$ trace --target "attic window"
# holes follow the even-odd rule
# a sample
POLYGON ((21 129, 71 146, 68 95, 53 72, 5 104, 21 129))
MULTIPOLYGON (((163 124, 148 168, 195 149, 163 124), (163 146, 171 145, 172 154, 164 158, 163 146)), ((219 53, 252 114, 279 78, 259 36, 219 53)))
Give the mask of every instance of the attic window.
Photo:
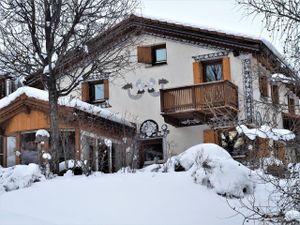
POLYGON ((138 60, 139 63, 150 64, 155 65, 166 64, 167 62, 167 55, 166 44, 159 44, 161 45, 145 46, 139 46, 137 50, 138 60))

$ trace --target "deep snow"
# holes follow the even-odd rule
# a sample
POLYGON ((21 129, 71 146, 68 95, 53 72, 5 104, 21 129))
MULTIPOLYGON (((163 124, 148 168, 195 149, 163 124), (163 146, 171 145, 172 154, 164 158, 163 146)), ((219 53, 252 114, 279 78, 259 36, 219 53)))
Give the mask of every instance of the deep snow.
POLYGON ((240 216, 231 217, 235 214, 228 206, 225 198, 217 195, 212 191, 203 186, 195 184, 191 178, 190 174, 185 172, 173 173, 145 173, 125 174, 98 174, 87 177, 83 176, 60 177, 40 183, 35 183, 32 187, 11 192, 6 192, 0 196, 0 224, 6 225, 13 224, 87 224, 85 225, 94 224, 129 224, 133 225, 154 224, 181 224, 197 225, 201 224, 212 225, 224 225, 241 224, 242 220, 240 216))

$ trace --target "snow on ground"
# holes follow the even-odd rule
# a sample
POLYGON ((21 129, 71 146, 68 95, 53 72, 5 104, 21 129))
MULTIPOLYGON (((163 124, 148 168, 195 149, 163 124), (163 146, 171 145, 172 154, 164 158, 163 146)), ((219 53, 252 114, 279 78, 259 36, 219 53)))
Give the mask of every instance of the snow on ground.
MULTIPOLYGON (((152 165, 135 173, 129 173, 124 170, 114 174, 94 173, 90 176, 74 176, 70 170, 62 177, 57 177, 37 183, 27 182, 23 186, 19 185, 14 189, 26 187, 32 184, 29 188, 25 188, 13 191, 0 193, 0 225, 34 224, 45 225, 93 224, 102 225, 154 225, 158 224, 171 225, 183 224, 194 225, 204 224, 209 225, 235 225, 242 224, 244 218, 232 210, 228 204, 236 208, 240 206, 240 200, 235 198, 227 199, 222 196, 244 196, 243 201, 251 203, 254 198, 258 205, 270 204, 269 194, 274 190, 270 184, 265 184, 256 176, 251 175, 250 170, 233 160, 225 150, 215 144, 200 144, 189 149, 183 153, 171 158, 165 165, 152 165), (178 163, 188 171, 175 173, 174 168, 178 163), (245 184, 254 195, 248 195, 247 191, 243 192, 245 184)), ((13 168, 1 169, 0 173, 7 169, 12 175, 17 171, 16 175, 13 180, 19 180, 18 184, 30 174, 35 174, 36 164, 27 166, 17 166, 13 168)), ((290 210, 286 215, 287 219, 298 219, 298 213, 290 210)), ((249 213, 243 209, 239 209, 244 213, 249 213)), ((247 224, 253 224, 250 220, 247 224)))
POLYGON ((149 173, 148 172, 131 174, 126 173, 110 174, 98 174, 87 177, 83 176, 74 176, 58 177, 54 179, 43 182, 33 184, 32 187, 11 192, 6 192, 0 196, 0 224, 6 225, 17 224, 88 224, 128 224, 135 225, 152 224, 165 224, 180 225, 184 224, 195 225, 203 224, 212 225, 224 225, 241 224, 242 220, 240 216, 231 217, 235 214, 228 206, 225 199, 203 186, 195 184, 191 178, 190 174, 185 172, 171 173, 149 173))

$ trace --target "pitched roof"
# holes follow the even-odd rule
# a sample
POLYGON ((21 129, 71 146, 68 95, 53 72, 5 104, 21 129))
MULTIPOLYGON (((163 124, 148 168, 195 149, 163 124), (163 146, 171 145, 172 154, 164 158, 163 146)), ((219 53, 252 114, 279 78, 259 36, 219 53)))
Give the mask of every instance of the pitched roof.
MULTIPOLYGON (((285 68, 289 73, 293 73, 287 62, 285 62, 282 56, 271 43, 265 40, 241 34, 234 34, 226 31, 216 30, 212 28, 207 28, 188 25, 184 25, 179 23, 149 18, 133 15, 125 19, 109 30, 104 33, 100 34, 89 42, 93 47, 97 46, 97 42, 100 42, 101 39, 106 38, 111 34, 115 36, 118 34, 118 39, 114 38, 114 42, 122 39, 122 35, 135 32, 135 35, 140 34, 150 34, 164 37, 184 42, 187 42, 195 44, 205 44, 223 48, 231 49, 237 52, 247 52, 261 55, 262 53, 264 58, 267 57, 270 59, 269 61, 278 66, 278 68, 285 68)), ((32 76, 27 79, 27 84, 34 84, 38 78, 32 76)))

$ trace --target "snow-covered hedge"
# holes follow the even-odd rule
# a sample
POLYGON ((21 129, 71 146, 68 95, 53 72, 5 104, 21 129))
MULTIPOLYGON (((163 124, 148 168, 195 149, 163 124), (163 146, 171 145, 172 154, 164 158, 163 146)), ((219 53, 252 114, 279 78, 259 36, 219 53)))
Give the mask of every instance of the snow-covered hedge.
POLYGON ((0 193, 5 191, 9 191, 18 189, 31 186, 32 183, 40 181, 45 179, 45 177, 43 176, 39 167, 37 164, 31 164, 27 165, 17 165, 12 167, 6 168, 4 168, 0 167, 0 193))

